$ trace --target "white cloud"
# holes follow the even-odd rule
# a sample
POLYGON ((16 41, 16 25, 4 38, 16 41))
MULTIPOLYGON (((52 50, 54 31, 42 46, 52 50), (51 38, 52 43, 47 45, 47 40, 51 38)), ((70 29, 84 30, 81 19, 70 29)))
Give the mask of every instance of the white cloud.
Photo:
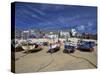
POLYGON ((80 26, 76 28, 80 31, 81 31, 85 30, 85 26, 84 25, 80 25, 80 26))
POLYGON ((34 9, 36 8, 32 9, 41 15, 45 15, 46 14, 38 9, 34 9))
POLYGON ((92 22, 88 22, 88 26, 92 26, 94 24, 92 22))

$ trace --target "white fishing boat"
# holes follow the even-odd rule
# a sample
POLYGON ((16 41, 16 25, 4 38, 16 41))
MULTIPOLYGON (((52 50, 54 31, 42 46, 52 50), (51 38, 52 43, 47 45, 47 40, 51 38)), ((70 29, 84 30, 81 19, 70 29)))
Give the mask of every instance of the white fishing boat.
POLYGON ((42 45, 38 44, 39 43, 29 44, 28 42, 22 45, 22 49, 26 52, 31 52, 38 51, 43 49, 42 45))
POLYGON ((60 45, 57 41, 57 43, 50 44, 48 47, 49 51, 48 49, 48 52, 52 53, 60 50, 60 45))

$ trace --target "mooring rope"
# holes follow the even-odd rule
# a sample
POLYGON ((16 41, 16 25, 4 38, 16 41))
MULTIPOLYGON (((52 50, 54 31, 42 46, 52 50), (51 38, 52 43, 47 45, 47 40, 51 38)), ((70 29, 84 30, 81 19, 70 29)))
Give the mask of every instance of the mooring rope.
POLYGON ((84 60, 90 63, 93 67, 97 68, 97 65, 96 65, 88 59, 83 57, 76 56, 71 54, 68 54, 71 56, 75 58, 83 59, 84 60))
POLYGON ((24 57, 25 56, 29 54, 30 53, 26 53, 26 54, 21 56, 17 58, 15 58, 15 61, 19 60, 19 59, 24 57))
POLYGON ((52 52, 50 55, 52 59, 51 60, 48 64, 39 68, 36 72, 38 72, 47 67, 51 64, 52 64, 53 61, 54 63, 54 57, 52 56, 52 52))

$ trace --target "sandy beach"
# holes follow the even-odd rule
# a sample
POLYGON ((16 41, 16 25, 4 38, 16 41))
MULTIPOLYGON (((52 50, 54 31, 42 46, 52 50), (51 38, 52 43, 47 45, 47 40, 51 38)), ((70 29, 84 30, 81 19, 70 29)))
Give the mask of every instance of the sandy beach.
MULTIPOLYGON (((64 46, 62 45, 60 50, 52 54, 48 53, 47 54, 48 48, 49 47, 45 46, 44 45, 43 50, 37 52, 31 53, 25 54, 27 53, 23 53, 23 51, 17 52, 15 54, 15 60, 16 58, 15 65, 15 72, 18 73, 36 72, 42 72, 53 71, 57 71, 72 70, 88 69, 95 69, 97 66, 97 46, 94 47, 94 51, 92 52, 82 52, 78 50, 77 49, 74 53, 70 54, 64 53, 63 54, 64 46)), ((78 39, 74 38, 70 38, 70 40, 74 41, 76 43, 78 39)))

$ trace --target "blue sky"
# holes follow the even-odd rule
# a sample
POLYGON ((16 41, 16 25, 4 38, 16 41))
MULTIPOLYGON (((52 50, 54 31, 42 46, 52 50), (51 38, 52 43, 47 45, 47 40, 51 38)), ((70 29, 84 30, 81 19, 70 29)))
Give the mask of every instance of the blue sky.
POLYGON ((15 22, 16 28, 23 29, 33 29, 50 30, 64 30, 74 28, 78 31, 80 32, 84 32, 95 33, 97 32, 97 9, 96 7, 80 6, 66 5, 62 5, 46 4, 34 3, 30 3, 16 2, 15 7, 15 22))

